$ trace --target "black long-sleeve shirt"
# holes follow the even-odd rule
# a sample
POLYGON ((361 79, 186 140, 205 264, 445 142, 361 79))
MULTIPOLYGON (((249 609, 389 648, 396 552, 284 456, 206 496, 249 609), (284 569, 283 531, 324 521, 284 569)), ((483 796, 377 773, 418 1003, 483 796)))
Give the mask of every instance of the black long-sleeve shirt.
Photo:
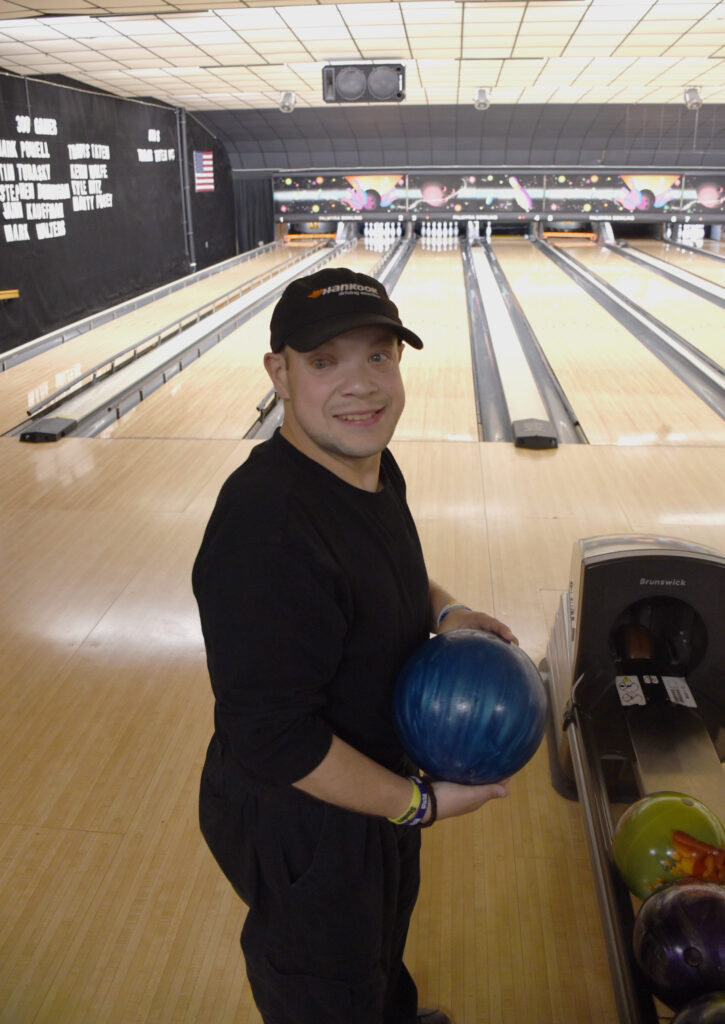
POLYGON ((393 685, 406 659, 428 636, 430 614, 428 580, 417 532, 406 502, 404 479, 390 451, 382 452, 381 489, 373 493, 352 486, 292 446, 278 433, 257 447, 222 487, 193 569, 193 588, 199 607, 215 704, 215 735, 223 753, 245 777, 272 784, 290 784, 312 771, 327 754, 333 733, 386 767, 398 770, 405 759, 394 729, 391 711, 393 685))

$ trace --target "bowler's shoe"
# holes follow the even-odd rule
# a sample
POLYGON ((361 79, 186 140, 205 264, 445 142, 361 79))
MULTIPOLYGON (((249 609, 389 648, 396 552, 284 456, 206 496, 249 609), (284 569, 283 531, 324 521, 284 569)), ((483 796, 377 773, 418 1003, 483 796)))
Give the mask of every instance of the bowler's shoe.
POLYGON ((418 1008, 417 1013, 417 1021, 421 1024, 451 1024, 450 1018, 440 1010, 424 1008, 418 1008))

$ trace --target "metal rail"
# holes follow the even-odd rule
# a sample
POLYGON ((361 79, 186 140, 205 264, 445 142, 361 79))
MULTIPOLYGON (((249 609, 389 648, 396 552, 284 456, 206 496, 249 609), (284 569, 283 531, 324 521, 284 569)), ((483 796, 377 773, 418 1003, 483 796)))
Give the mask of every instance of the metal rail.
POLYGON ((460 248, 463 265, 471 349, 474 377, 474 392, 479 428, 484 441, 511 442, 513 438, 510 416, 494 350, 490 331, 472 258, 469 239, 461 239, 460 248))
POLYGON ((667 244, 684 251, 696 253, 721 262, 725 262, 725 255, 720 253, 716 253, 706 249, 665 238, 663 241, 667 244))
POLYGON ((312 249, 297 255, 280 266, 265 271, 194 309, 189 311, 138 341, 117 352, 91 367, 78 377, 70 381, 27 410, 31 419, 41 412, 49 412, 68 396, 80 392, 139 358, 188 327, 222 308, 266 281, 323 247, 322 243, 312 249))
POLYGON ((694 294, 698 297, 713 303, 721 308, 725 308, 725 289, 714 283, 707 284, 703 279, 694 280, 698 275, 674 266, 658 258, 626 244, 620 244, 602 243, 602 247, 614 252, 624 258, 659 275, 694 294))
MULTIPOLYGON (((212 331, 207 338, 194 341, 183 350, 149 372, 119 393, 94 415, 86 417, 75 432, 80 436, 93 436, 138 404, 149 394, 165 383, 246 321, 259 312, 279 295, 290 281, 285 281, 212 331)), ((316 270, 354 245, 353 241, 331 249, 325 245, 312 247, 302 254, 300 261, 309 260, 312 255, 320 257, 314 265, 316 270), (324 251, 325 256, 319 256, 324 251)), ((272 411, 275 403, 271 402, 267 415, 272 411)), ((288 262, 284 267, 285 271, 291 269, 288 262)), ((266 280, 271 280, 275 275, 270 275, 266 280)))
POLYGON ((520 340, 521 346, 550 417, 560 441, 567 443, 588 443, 582 426, 542 348, 490 245, 482 241, 478 243, 488 260, 511 319, 520 340))
POLYGON ((596 742, 585 715, 580 712, 575 703, 576 687, 575 683, 567 731, 574 773, 582 811, 603 927, 620 1024, 658 1024, 653 1001, 642 981, 638 982, 639 970, 634 959, 631 940, 634 917, 631 899, 614 872, 611 860, 612 829, 608 795, 596 751, 596 742))
POLYGON ((631 300, 567 254, 546 243, 533 239, 531 242, 601 305, 720 416, 725 419, 725 370, 698 349, 690 342, 635 304, 631 300))
POLYGON ((125 315, 168 295, 181 290, 242 263, 246 262, 274 249, 281 247, 278 241, 264 245, 168 283, 117 304, 15 347, 0 354, 0 373, 41 353, 63 344, 79 335, 125 315))
MULTIPOLYGON (((39 416, 15 427, 7 434, 28 442, 54 441, 64 436, 93 436, 115 421, 271 302, 299 272, 298 267, 287 265, 279 274, 271 277, 248 296, 241 298, 169 339, 166 344, 147 353, 115 374, 98 380, 95 385, 65 398, 51 416, 39 416)), ((303 260, 317 269, 355 243, 325 249, 321 252, 307 253, 303 260)))
POLYGON ((409 238, 403 235, 373 270, 372 275, 382 282, 389 294, 392 292, 414 250, 418 237, 414 235, 409 238))

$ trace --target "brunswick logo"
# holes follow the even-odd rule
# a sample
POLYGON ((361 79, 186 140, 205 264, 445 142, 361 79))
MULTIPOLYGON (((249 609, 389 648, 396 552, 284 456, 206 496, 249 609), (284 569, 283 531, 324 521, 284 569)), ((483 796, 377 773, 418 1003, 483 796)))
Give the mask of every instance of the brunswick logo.
POLYGON ((681 578, 659 579, 649 579, 645 577, 640 577, 640 585, 647 585, 671 587, 684 587, 687 585, 686 580, 681 578))
POLYGON ((307 295, 310 298, 317 298, 328 294, 357 295, 362 294, 380 297, 378 289, 372 286, 354 283, 344 283, 342 284, 332 285, 325 288, 317 289, 307 295))

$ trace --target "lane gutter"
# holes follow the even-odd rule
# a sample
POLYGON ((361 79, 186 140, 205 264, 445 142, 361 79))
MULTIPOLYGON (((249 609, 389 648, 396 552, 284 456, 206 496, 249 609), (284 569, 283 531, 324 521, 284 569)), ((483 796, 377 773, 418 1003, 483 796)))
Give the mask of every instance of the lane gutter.
POLYGON ((568 255, 537 239, 531 239, 532 244, 574 280, 579 286, 608 312, 721 417, 725 419, 725 370, 685 339, 659 320, 639 307, 622 293, 568 255))
POLYGON ((509 442, 513 440, 511 419, 503 388, 479 285, 472 259, 470 242, 466 239, 461 239, 460 248, 463 267, 474 381, 474 391, 479 429, 479 440, 509 442))
MULTIPOLYGON (((632 248, 625 244, 615 245, 608 243, 602 243, 602 247, 614 252, 644 268, 648 269, 684 288, 701 298, 713 303, 721 308, 725 309, 725 289, 718 289, 722 294, 718 294, 707 287, 703 282, 702 286, 689 278, 697 276, 689 272, 685 272, 686 276, 666 262, 632 248)), ((719 288, 714 283, 712 288, 719 288)))
POLYGON ((541 346, 490 245, 481 240, 480 245, 488 260, 528 363, 559 440, 564 443, 589 443, 584 430, 541 346))

